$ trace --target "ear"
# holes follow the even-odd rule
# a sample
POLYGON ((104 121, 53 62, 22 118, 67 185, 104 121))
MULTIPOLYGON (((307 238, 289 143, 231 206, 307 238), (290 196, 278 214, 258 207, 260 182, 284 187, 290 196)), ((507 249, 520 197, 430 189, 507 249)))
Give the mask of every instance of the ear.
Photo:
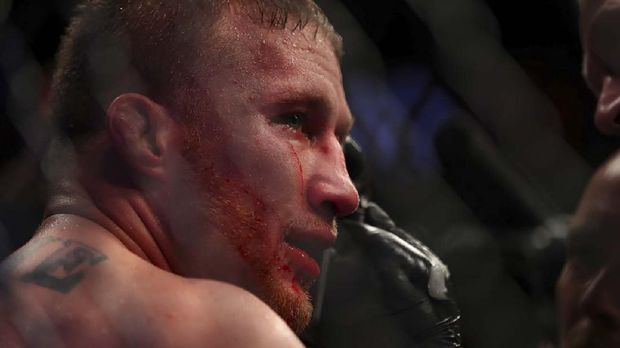
POLYGON ((606 76, 603 80, 601 91, 598 98, 598 103, 594 120, 596 126, 602 133, 610 135, 620 135, 620 78, 613 76, 606 76))
POLYGON ((118 152, 125 160, 128 165, 142 174, 152 178, 161 179, 165 172, 164 159, 171 146, 176 124, 165 108, 143 95, 134 93, 120 95, 110 103, 107 112, 107 121, 108 131, 114 145, 118 152))

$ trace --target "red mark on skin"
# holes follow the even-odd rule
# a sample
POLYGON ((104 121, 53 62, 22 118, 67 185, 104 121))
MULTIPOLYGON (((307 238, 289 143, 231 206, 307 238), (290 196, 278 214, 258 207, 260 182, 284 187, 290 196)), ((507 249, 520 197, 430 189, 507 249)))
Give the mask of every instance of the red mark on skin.
POLYGON ((247 259, 249 255, 249 253, 246 247, 241 245, 237 247, 238 251, 239 254, 242 258, 247 259))
POLYGON ((304 290, 301 288, 296 280, 296 278, 294 277, 291 282, 291 286, 292 290, 298 294, 300 294, 304 293, 304 290))
MULTIPOLYGON (((255 195, 248 189, 242 186, 240 189, 244 193, 248 196, 252 198, 255 207, 258 212, 265 213, 265 203, 255 195)), ((258 215, 255 218, 259 219, 258 215)))
MULTIPOLYGON (((304 293, 304 290, 299 286, 296 275, 291 280, 291 289, 296 293, 300 294, 304 293)), ((278 269, 280 271, 291 273, 292 271, 290 267, 286 264, 282 264, 278 269)))
POLYGON ((295 149, 292 144, 289 144, 289 147, 293 156, 297 163, 298 167, 298 173, 300 184, 300 195, 303 199, 304 185, 304 181, 303 168, 301 162, 297 153, 295 149))
MULTIPOLYGON (((237 234, 233 237, 236 241, 235 243, 238 254, 241 258, 248 262, 254 262, 252 259, 258 255, 253 250, 252 245, 257 244, 257 240, 261 240, 265 238, 265 217, 269 212, 263 200, 259 198, 255 192, 245 185, 237 182, 237 180, 224 176, 223 180, 226 186, 230 188, 228 192, 236 192, 236 196, 241 196, 248 200, 251 206, 239 205, 230 206, 235 213, 230 213, 237 217, 239 224, 244 227, 245 234, 237 234)), ((237 201, 238 198, 227 195, 228 201, 237 201)))
POLYGON ((324 154, 328 154, 329 152, 329 147, 326 145, 321 145, 320 147, 320 151, 324 154))

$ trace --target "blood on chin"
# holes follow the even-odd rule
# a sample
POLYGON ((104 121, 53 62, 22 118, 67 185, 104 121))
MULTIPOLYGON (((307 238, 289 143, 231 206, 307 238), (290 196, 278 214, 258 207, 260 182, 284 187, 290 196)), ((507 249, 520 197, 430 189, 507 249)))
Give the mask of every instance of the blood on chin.
POLYGON ((271 280, 267 285, 265 302, 285 321, 294 332, 299 333, 303 331, 310 321, 313 309, 310 297, 307 291, 296 281, 294 277, 283 276, 282 272, 277 272, 280 273, 276 278, 271 280))

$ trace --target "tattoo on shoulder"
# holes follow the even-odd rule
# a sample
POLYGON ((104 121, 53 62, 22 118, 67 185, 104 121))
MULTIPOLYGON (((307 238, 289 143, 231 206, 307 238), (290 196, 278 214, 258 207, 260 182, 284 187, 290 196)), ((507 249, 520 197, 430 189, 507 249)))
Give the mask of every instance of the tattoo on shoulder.
POLYGON ((45 244, 59 245, 48 256, 31 271, 23 275, 20 279, 25 282, 33 283, 40 286, 65 294, 72 290, 85 276, 85 274, 90 268, 107 259, 107 257, 96 249, 78 241, 55 238, 47 240, 45 244))

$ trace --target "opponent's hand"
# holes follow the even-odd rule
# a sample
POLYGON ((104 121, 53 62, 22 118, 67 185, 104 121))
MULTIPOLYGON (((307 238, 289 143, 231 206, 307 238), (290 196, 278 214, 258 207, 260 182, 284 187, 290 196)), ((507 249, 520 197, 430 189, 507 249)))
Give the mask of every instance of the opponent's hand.
POLYGON ((450 297, 448 286, 449 271, 438 257, 419 241, 403 230, 398 228, 385 212, 376 204, 363 199, 357 212, 353 215, 339 222, 340 234, 348 234, 356 245, 361 248, 375 267, 381 284, 382 301, 388 314, 394 318, 398 326, 409 335, 412 343, 417 347, 460 347, 460 333, 458 325, 460 317, 459 311, 455 303, 450 297))
POLYGON ((323 271, 319 285, 319 307, 315 313, 320 317, 315 328, 317 347, 375 347, 379 345, 386 347, 422 347, 427 348, 450 347, 460 347, 459 311, 448 290, 448 268, 427 247, 408 233, 399 228, 381 208, 367 199, 368 184, 363 157, 359 146, 349 138, 343 147, 349 173, 361 196, 360 207, 355 213, 339 220, 339 235, 334 250, 324 258, 323 271))

